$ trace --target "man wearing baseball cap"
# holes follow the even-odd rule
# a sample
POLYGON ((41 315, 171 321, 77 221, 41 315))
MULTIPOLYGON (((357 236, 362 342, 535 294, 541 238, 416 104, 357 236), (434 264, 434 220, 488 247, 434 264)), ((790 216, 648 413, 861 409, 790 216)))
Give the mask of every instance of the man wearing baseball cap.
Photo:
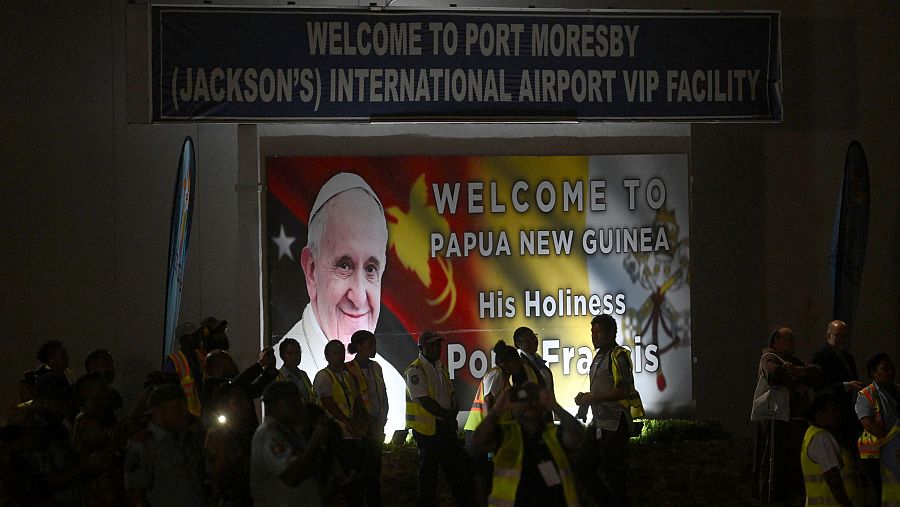
MULTIPOLYGON (((303 311, 302 318, 282 337, 295 339, 301 347, 300 370, 313 374, 328 366, 323 353, 329 340, 338 340, 348 345, 353 334, 360 329, 374 332, 380 312, 382 278, 386 267, 387 225, 382 204, 370 186, 357 174, 342 172, 333 176, 322 186, 310 211, 307 245, 302 250, 300 260, 310 301, 303 311)), ((377 353, 374 360, 381 364, 388 394, 389 413, 385 430, 388 434, 404 428, 403 403, 404 379, 393 365, 377 353)), ((275 347, 277 369, 284 363, 279 355, 280 342, 275 347)))
POLYGON ((418 341, 419 355, 406 370, 406 413, 407 425, 412 431, 417 445, 419 460, 417 483, 417 506, 432 506, 436 504, 436 487, 438 467, 442 469, 457 505, 470 505, 470 497, 465 468, 466 456, 457 434, 458 425, 456 417, 459 410, 459 406, 448 371, 440 361, 442 339, 435 331, 424 331, 418 341))
POLYGON ((124 468, 125 489, 129 499, 137 504, 153 506, 168 506, 173 505, 202 507, 205 503, 202 433, 198 428, 198 421, 188 413, 187 399, 181 387, 176 384, 165 383, 156 387, 150 392, 147 404, 150 417, 147 427, 129 441, 124 468))

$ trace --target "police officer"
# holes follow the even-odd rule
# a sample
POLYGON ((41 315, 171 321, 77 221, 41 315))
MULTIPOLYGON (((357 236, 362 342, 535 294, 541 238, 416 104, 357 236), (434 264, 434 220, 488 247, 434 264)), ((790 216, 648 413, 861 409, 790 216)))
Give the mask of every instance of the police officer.
POLYGON ((331 428, 326 417, 319 417, 308 439, 300 433, 303 426, 312 423, 305 416, 305 408, 299 388, 293 382, 276 382, 267 386, 263 394, 266 417, 254 434, 251 447, 251 491, 256 507, 299 505, 315 507, 323 505, 320 469, 321 458, 324 454, 323 446, 330 436, 331 428))
POLYGON ((455 501, 459 505, 470 504, 465 467, 466 457, 457 434, 458 425, 456 419, 459 406, 447 369, 440 362, 442 338, 435 331, 426 331, 419 338, 418 346, 420 353, 405 372, 407 388, 406 397, 407 426, 411 428, 417 445, 419 461, 417 484, 418 489, 417 502, 419 506, 434 506, 436 502, 436 486, 438 467, 442 469, 455 501))
POLYGON ((205 503, 202 430, 198 419, 189 413, 186 398, 181 386, 174 384, 162 384, 149 393, 148 408, 150 420, 146 428, 129 441, 125 466, 125 489, 131 504, 155 506, 191 506, 202 507, 205 503))

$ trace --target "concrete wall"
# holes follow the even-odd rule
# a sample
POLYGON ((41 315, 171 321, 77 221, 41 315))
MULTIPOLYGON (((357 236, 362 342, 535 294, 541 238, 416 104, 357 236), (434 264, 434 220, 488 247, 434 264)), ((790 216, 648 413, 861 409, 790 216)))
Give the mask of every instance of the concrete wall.
MULTIPOLYGON (((247 224, 255 211, 255 139, 261 129, 208 125, 127 125, 125 121, 125 5, 120 2, 34 0, 6 5, 0 21, 0 81, 4 93, 0 106, 0 353, 7 365, 0 374, 0 407, 13 402, 15 378, 35 363, 34 353, 41 342, 56 337, 68 344, 75 373, 81 373, 84 355, 97 346, 107 347, 117 359, 120 389, 132 397, 145 373, 157 365, 162 327, 170 207, 179 147, 185 135, 193 136, 199 149, 199 191, 185 284, 182 317, 197 321, 210 314, 229 318, 238 362, 249 364, 258 345, 258 268, 256 232, 247 224)), ((854 346, 859 364, 878 349, 900 357, 897 335, 900 276, 900 193, 897 164, 900 155, 897 83, 900 7, 896 2, 654 2, 612 6, 629 8, 782 9, 785 121, 776 125, 694 125, 691 130, 692 198, 692 290, 695 396, 700 416, 720 419, 736 432, 744 433, 760 346, 773 326, 782 322, 796 329, 802 358, 821 342, 831 303, 828 250, 845 149, 851 138, 863 142, 872 172, 872 212, 869 249, 854 346)), ((396 134, 390 126, 360 126, 360 137, 396 134)), ((449 130, 436 129, 433 136, 446 138, 458 150, 467 143, 449 130)), ((541 7, 609 7, 579 2, 537 3, 541 7)), ((487 5, 511 7, 523 2, 453 2, 461 6, 487 5)), ((590 152, 591 139, 575 142, 590 152)))

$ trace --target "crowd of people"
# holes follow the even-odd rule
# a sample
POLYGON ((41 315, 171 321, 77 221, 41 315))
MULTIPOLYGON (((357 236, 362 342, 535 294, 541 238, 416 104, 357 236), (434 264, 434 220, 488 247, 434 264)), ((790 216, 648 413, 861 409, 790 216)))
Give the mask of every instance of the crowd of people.
MULTIPOLYGON (((328 366, 315 373, 301 370, 302 346, 290 337, 277 342, 283 366, 278 369, 272 347, 260 351, 259 360, 242 371, 231 356, 226 322, 210 317, 197 326, 186 322, 177 327, 178 347, 168 355, 161 370, 148 373, 140 396, 125 401, 115 388, 115 363, 110 352, 99 348, 86 356, 83 376, 74 376, 65 344, 54 339, 37 350, 38 367, 24 373, 19 383, 19 401, 0 427, 0 501, 3 505, 180 506, 382 505, 381 466, 389 400, 381 366, 376 362, 377 338, 370 330, 355 331, 347 347, 339 339, 326 342, 324 353, 328 366), (264 416, 260 422, 256 400, 260 398, 264 416)), ((461 408, 446 367, 440 362, 444 340, 437 332, 425 331, 418 338, 419 356, 405 369, 407 426, 417 447, 417 505, 437 506, 437 473, 442 470, 456 505, 628 505, 625 450, 635 414, 641 410, 627 349, 616 344, 616 321, 604 314, 592 321, 591 334, 597 353, 590 370, 590 390, 575 397, 583 420, 591 409, 594 420, 586 427, 559 405, 554 394, 552 373, 538 354, 538 336, 526 326, 515 330, 510 346, 502 339, 495 346, 496 365, 482 379, 465 425, 465 439, 459 437, 457 415, 461 408)))
POLYGON ((891 440, 898 431, 898 386, 895 382, 894 364, 886 353, 877 353, 866 361, 867 384, 858 375, 854 357, 849 351, 850 336, 848 324, 837 319, 827 325, 824 345, 816 351, 809 365, 796 356, 794 337, 791 328, 779 327, 770 336, 768 346, 763 350, 758 369, 759 382, 754 405, 764 398, 773 409, 768 415, 758 417, 754 473, 756 497, 768 503, 784 505, 815 505, 900 506, 900 470, 895 470, 900 452, 891 440), (771 403, 782 398, 787 402, 771 403))

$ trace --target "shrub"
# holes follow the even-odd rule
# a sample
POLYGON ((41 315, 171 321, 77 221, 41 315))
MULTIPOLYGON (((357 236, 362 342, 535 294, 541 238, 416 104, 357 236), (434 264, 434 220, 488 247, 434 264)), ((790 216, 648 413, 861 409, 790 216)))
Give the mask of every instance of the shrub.
POLYGON ((729 432, 717 421, 710 421, 686 419, 645 419, 639 435, 631 438, 632 443, 671 442, 718 440, 731 438, 729 432))

